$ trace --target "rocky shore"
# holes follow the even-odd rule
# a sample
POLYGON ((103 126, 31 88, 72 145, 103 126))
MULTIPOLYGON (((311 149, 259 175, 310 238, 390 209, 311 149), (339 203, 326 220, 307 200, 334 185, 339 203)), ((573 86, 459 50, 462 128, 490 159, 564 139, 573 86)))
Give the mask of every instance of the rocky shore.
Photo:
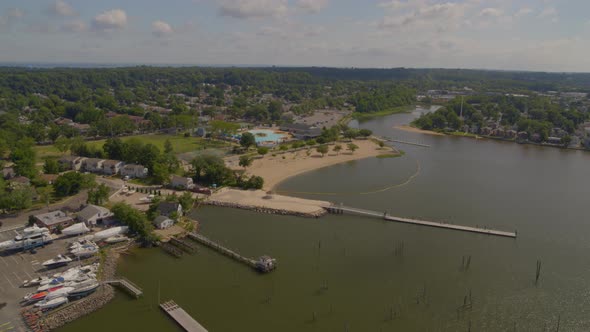
POLYGON ((284 209, 271 208, 267 207, 252 205, 230 202, 218 201, 212 200, 208 200, 202 203, 214 206, 228 207, 249 210, 261 213, 283 215, 289 215, 301 217, 312 218, 318 218, 328 213, 324 208, 319 208, 315 211, 310 212, 306 212, 284 209))

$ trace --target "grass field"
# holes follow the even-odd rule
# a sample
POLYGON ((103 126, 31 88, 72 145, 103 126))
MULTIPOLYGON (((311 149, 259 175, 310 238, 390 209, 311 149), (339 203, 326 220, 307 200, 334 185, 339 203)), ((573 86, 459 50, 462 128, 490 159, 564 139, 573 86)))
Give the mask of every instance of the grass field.
POLYGON ((361 113, 355 112, 352 114, 354 119, 359 120, 365 120, 377 117, 385 116, 394 114, 403 113, 408 113, 412 111, 415 107, 415 105, 412 105, 408 106, 404 106, 396 107, 389 109, 377 112, 367 113, 361 113))
MULTIPOLYGON (((164 149, 165 140, 169 139, 172 144, 175 153, 178 154, 189 152, 205 148, 220 148, 228 145, 227 143, 216 141, 212 141, 201 138, 191 137, 185 137, 182 135, 159 135, 151 134, 147 135, 142 135, 122 137, 123 142, 133 138, 140 140, 144 144, 150 143, 158 147, 162 152, 164 149)), ((47 157, 57 157, 62 155, 53 145, 48 145, 46 146, 36 146, 35 149, 38 159, 41 160, 47 157)), ((102 148, 106 140, 98 140, 94 141, 88 141, 86 145, 101 148, 102 148)))

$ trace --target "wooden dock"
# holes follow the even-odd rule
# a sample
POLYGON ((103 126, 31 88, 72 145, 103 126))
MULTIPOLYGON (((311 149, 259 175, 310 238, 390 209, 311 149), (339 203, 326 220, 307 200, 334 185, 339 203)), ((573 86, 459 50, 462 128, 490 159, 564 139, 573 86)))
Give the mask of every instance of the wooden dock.
POLYGON ((142 289, 137 286, 126 278, 119 277, 118 279, 105 280, 104 283, 119 287, 125 290, 132 295, 133 295, 137 298, 138 298, 143 295, 143 293, 142 289))
POLYGON ((241 255, 228 248, 225 247, 213 241, 202 235, 192 232, 186 234, 189 238, 210 248, 215 250, 222 254, 247 265, 261 272, 269 272, 275 268, 275 260, 267 256, 260 257, 258 261, 249 258, 241 255))
POLYGON ((165 312, 179 325, 187 332, 208 332, 205 328, 193 318, 183 309, 173 301, 171 300, 160 304, 160 308, 165 312))
POLYGON ((326 208, 328 212, 338 214, 349 213, 380 218, 385 220, 398 222, 417 225, 433 227, 468 232, 490 235, 503 237, 516 238, 518 233, 514 232, 510 232, 477 227, 456 225, 452 224, 407 218, 391 216, 385 213, 343 206, 338 206, 334 205, 326 208))

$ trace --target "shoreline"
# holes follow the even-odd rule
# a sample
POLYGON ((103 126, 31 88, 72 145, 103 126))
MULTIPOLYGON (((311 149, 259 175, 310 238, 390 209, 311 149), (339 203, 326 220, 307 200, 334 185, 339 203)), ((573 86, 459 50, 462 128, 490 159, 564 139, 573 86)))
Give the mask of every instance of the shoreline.
POLYGON ((299 150, 282 153, 276 153, 275 156, 266 156, 262 158, 254 160, 252 166, 246 170, 249 175, 261 176, 264 180, 264 190, 275 190, 280 183, 292 177, 311 171, 351 161, 360 160, 385 154, 400 153, 395 149, 388 146, 381 148, 371 139, 365 140, 355 140, 352 142, 360 148, 354 152, 346 151, 346 147, 349 142, 340 142, 329 145, 330 151, 323 157, 313 148, 299 150), (337 153, 331 151, 336 144, 342 145, 343 152, 337 153))
POLYGON ((435 136, 447 136, 446 134, 438 132, 427 130, 420 129, 409 125, 397 125, 392 127, 395 129, 401 130, 403 131, 417 133, 435 136))

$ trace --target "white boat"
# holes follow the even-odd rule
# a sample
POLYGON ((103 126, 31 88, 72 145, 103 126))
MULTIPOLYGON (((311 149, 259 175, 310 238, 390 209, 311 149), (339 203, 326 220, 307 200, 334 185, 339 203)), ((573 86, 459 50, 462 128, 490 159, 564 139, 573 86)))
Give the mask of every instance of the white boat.
POLYGON ((88 232, 91 230, 84 224, 86 223, 80 222, 82 223, 77 223, 62 230, 61 233, 65 235, 71 236, 83 234, 88 232))
POLYGON ((34 225, 34 226, 26 228, 21 232, 23 233, 17 235, 14 239, 2 242, 0 242, 0 251, 5 250, 20 250, 25 249, 32 248, 43 245, 53 240, 48 229, 46 228, 41 228, 34 225))
POLYGON ((68 296, 70 297, 74 297, 85 296, 95 291, 100 285, 96 280, 91 280, 87 283, 81 284, 72 291, 70 292, 68 296))
POLYGON ((69 302, 68 298, 65 296, 62 296, 51 299, 48 299, 47 297, 43 300, 39 302, 37 302, 34 306, 43 310, 46 310, 54 308, 60 306, 69 302))
POLYGON ((45 280, 49 280, 45 277, 39 277, 31 280, 27 280, 23 281, 23 283, 21 287, 31 287, 38 286, 45 280))
POLYGON ((48 269, 56 268, 58 267, 67 265, 68 263, 72 261, 72 259, 66 256, 60 255, 58 255, 58 256, 52 259, 46 261, 41 264, 48 269))
POLYGON ((120 235, 113 236, 106 239, 103 241, 109 244, 112 244, 127 241, 130 239, 124 235, 118 234, 120 235))
POLYGON ((75 288, 73 287, 63 287, 51 292, 50 292, 46 295, 45 300, 50 300, 55 298, 64 297, 64 296, 67 297, 69 293, 75 290, 75 288))
POLYGON ((94 241, 98 241, 111 237, 121 234, 125 234, 129 231, 127 226, 117 226, 119 227, 114 227, 95 233, 93 239, 94 241))
POLYGON ((81 247, 71 250, 71 254, 72 254, 77 257, 82 258, 91 256, 95 254, 99 251, 99 247, 95 244, 86 244, 88 245, 84 245, 81 247))

